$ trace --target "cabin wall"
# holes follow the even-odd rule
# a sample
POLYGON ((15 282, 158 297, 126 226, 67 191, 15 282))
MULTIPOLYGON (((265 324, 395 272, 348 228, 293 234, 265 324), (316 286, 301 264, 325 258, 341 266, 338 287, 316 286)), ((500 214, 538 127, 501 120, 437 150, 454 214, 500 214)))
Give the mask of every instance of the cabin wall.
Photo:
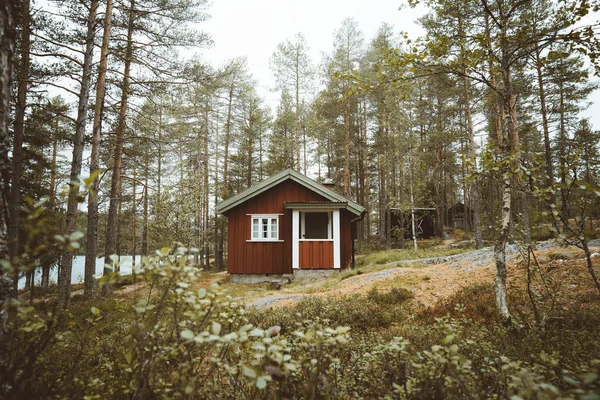
MULTIPOLYGON (((279 184, 224 213, 228 218, 228 273, 233 274, 283 274, 292 273, 291 259, 292 249, 292 211, 285 209, 284 202, 323 201, 328 201, 324 197, 291 180, 287 180, 279 184), (251 237, 251 217, 247 214, 284 214, 279 217, 279 239, 284 242, 247 242, 251 237)), ((343 242, 342 244, 342 253, 344 254, 343 242)), ((342 230, 344 225, 342 217, 342 230)), ((344 255, 341 260, 343 265, 344 255)))
POLYGON ((333 251, 334 245, 333 241, 300 241, 299 246, 299 265, 300 269, 331 269, 334 265, 333 251))

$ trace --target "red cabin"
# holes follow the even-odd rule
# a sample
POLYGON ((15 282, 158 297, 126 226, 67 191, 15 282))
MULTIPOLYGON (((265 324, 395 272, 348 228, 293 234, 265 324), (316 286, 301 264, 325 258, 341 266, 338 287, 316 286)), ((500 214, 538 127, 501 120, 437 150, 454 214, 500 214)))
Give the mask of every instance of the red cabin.
POLYGON ((228 217, 228 271, 234 281, 258 282, 272 279, 285 274, 299 274, 311 271, 323 274, 351 267, 353 258, 353 242, 356 238, 356 223, 361 220, 365 212, 363 207, 307 177, 291 169, 287 169, 263 181, 224 201, 217 206, 217 211, 228 217))

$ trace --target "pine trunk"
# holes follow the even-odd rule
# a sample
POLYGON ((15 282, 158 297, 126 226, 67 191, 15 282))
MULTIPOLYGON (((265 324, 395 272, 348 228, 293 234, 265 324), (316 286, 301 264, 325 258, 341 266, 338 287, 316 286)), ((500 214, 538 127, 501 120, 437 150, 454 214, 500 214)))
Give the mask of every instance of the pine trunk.
MULTIPOLYGON (((90 4, 90 8, 87 25, 86 46, 85 50, 81 84, 78 102, 78 111, 77 115, 69 187, 70 187, 67 206, 66 227, 67 235, 75 231, 78 211, 78 207, 79 187, 78 180, 81 173, 84 142, 90 85, 91 79, 95 32, 96 24, 96 16, 98 5, 98 0, 92 0, 90 4)), ((71 282, 73 255, 70 251, 64 249, 61 259, 59 271, 58 282, 59 291, 58 298, 58 306, 62 308, 68 308, 70 304, 71 282)))
POLYGON ((204 188, 203 192, 204 196, 204 225, 203 232, 204 234, 203 241, 205 248, 205 265, 207 269, 210 268, 210 248, 207 234, 209 225, 209 203, 210 205, 209 196, 209 131, 209 104, 206 103, 204 123, 205 129, 203 137, 204 141, 203 158, 203 168, 204 188))
POLYGON ((346 94, 344 106, 344 121, 345 143, 344 173, 344 193, 346 197, 350 198, 350 139, 350 110, 349 99, 346 94))
MULTIPOLYGON (((10 214, 8 228, 9 240, 8 244, 9 252, 9 256, 15 266, 18 265, 18 256, 21 252, 19 240, 20 234, 21 185, 21 181, 23 170, 23 143, 26 102, 27 88, 29 76, 30 62, 30 0, 24 0, 21 8, 22 22, 21 47, 21 58, 17 94, 13 138, 12 180, 9 201, 10 214)), ((15 285, 18 283, 18 276, 16 276, 15 285)))
MULTIPOLYGON (((109 262, 109 257, 117 253, 118 217, 118 212, 121 199, 121 176, 123 149, 125 137, 125 125, 127 113, 130 85, 130 72, 133 53, 133 44, 132 39, 134 27, 134 11, 135 1, 131 0, 129 10, 127 40, 120 106, 116 134, 116 139, 114 151, 113 172, 111 182, 110 199, 107 223, 104 276, 108 276, 112 271, 109 262)), ((113 290, 112 285, 104 284, 102 292, 104 296, 112 294, 113 290)))
MULTIPOLYGON (((111 22, 112 18, 112 0, 107 0, 104 21, 103 39, 102 40, 99 69, 96 87, 93 128, 91 142, 90 169, 90 176, 100 169, 100 152, 102 129, 102 116, 104 101, 108 55, 108 46, 110 38, 111 22)), ((86 251, 84 281, 84 297, 89 298, 93 297, 96 292, 96 279, 95 281, 98 229, 98 207, 99 177, 95 177, 88 198, 88 208, 86 242, 86 251)))
MULTIPOLYGON (((7 195, 9 189, 10 175, 9 149, 10 145, 9 127, 10 115, 10 103, 12 80, 12 71, 14 51, 16 43, 16 29, 19 1, 15 0, 3 0, 0 4, 0 259, 4 260, 8 259, 8 243, 9 206, 7 195)), ((12 357, 8 347, 9 342, 6 328, 8 313, 0 311, 0 351, 0 370, 7 371, 12 357)), ((4 305, 11 297, 16 298, 18 294, 16 285, 4 274, 0 274, 0 309, 4 309, 4 305)), ((0 398, 6 393, 7 387, 0 385, 0 398)))
POLYGON ((547 112, 545 89, 543 83, 542 64, 540 56, 540 52, 539 48, 536 52, 536 68, 540 101, 541 114, 542 118, 542 125, 544 136, 544 151, 546 167, 546 171, 548 180, 547 180, 549 187, 553 184, 554 180, 551 149, 551 145, 549 133, 549 126, 547 112))
MULTIPOLYGON (((472 118, 468 80, 464 77, 463 86, 464 84, 465 105, 465 109, 467 128, 468 147, 469 169, 471 173, 476 171, 477 160, 476 155, 476 145, 474 139, 474 132, 472 118)), ((476 248, 479 249, 483 246, 483 242, 481 226, 481 214, 479 188, 478 178, 475 178, 471 184, 471 194, 470 198, 473 212, 473 224, 476 248)))
POLYGON ((300 145, 300 107, 299 103, 300 101, 299 90, 300 92, 299 83, 299 57, 296 53, 295 64, 295 113, 295 149, 297 161, 296 162, 296 169, 299 173, 301 170, 300 145))
POLYGON ((223 181, 222 192, 223 200, 227 198, 229 194, 228 187, 228 168, 229 150, 231 129, 232 111, 232 107, 234 90, 233 83, 229 90, 228 107, 227 116, 227 120, 225 128, 224 148, 223 163, 223 181))

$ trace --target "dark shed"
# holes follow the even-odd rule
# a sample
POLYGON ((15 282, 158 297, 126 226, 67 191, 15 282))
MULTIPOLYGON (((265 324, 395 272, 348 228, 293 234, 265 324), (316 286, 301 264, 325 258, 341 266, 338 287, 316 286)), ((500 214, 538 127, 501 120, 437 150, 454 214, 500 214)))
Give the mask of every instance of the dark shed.
POLYGON ((458 202, 447 209, 446 216, 446 225, 453 228, 457 228, 466 229, 470 228, 473 217, 473 213, 472 209, 461 202, 458 202))
MULTIPOLYGON (((418 239, 425 239, 434 237, 436 233, 435 225, 437 212, 435 208, 414 208, 415 220, 415 232, 418 239)), ((394 238, 398 240, 403 239, 412 239, 412 211, 392 208, 391 216, 392 232, 394 238)))

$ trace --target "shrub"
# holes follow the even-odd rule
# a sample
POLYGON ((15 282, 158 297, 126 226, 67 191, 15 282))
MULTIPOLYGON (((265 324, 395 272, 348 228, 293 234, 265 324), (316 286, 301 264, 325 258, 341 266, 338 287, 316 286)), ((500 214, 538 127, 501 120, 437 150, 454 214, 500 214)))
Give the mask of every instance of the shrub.
MULTIPOLYGON (((507 330, 501 326, 481 324, 467 316, 476 314, 477 309, 456 305, 449 315, 412 320, 405 303, 413 296, 403 288, 380 292, 374 289, 366 294, 327 299, 311 298, 283 310, 247 310, 214 283, 208 288, 193 288, 200 271, 189 265, 186 250, 181 248, 171 255, 164 251, 144 261, 144 268, 136 271, 139 278, 147 283, 149 294, 134 305, 119 300, 109 299, 74 304, 72 312, 57 312, 49 303, 32 308, 17 303, 8 306, 9 366, 0 372, 3 398, 251 398, 281 399, 302 398, 394 398, 411 399, 434 398, 465 399, 494 398, 597 398, 600 388, 600 350, 594 332, 507 330)), ((453 300, 478 299, 487 305, 489 288, 475 288, 464 292, 453 300)), ((435 312, 449 311, 450 302, 435 312)))

